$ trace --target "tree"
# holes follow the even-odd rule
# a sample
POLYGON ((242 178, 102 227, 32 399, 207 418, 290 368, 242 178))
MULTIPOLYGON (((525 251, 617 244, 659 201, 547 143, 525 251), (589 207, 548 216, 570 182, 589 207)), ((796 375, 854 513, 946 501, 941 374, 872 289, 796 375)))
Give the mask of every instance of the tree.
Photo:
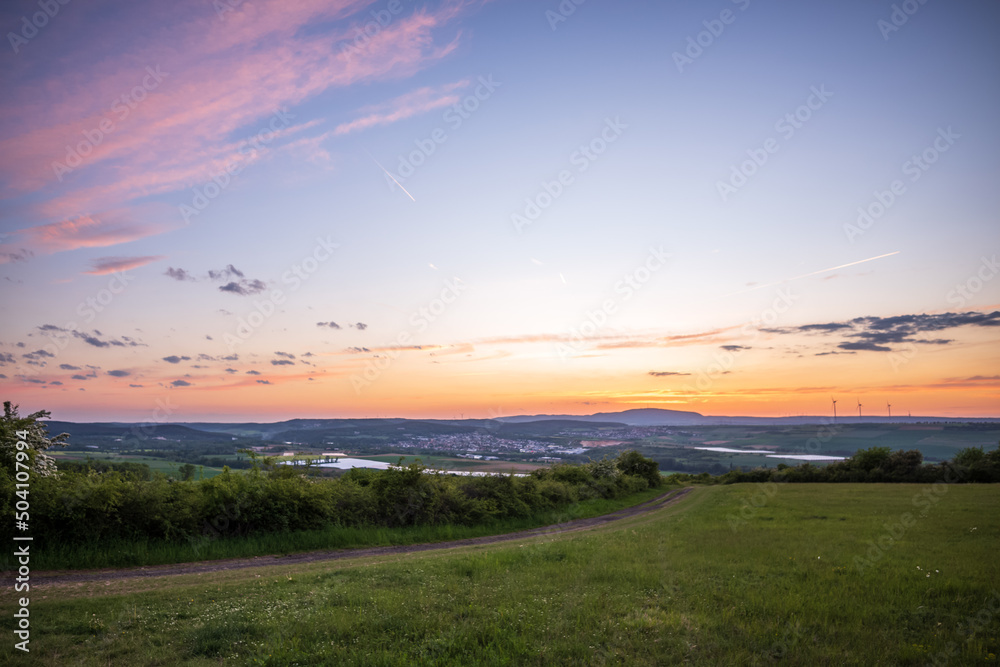
POLYGON ((54 476, 58 474, 54 459, 43 452, 53 446, 66 446, 67 432, 50 438, 45 424, 39 421, 50 417, 50 413, 44 410, 22 417, 18 414, 18 406, 8 401, 4 401, 4 415, 0 421, 0 461, 4 472, 14 477, 19 452, 26 452, 27 460, 20 460, 22 464, 29 466, 32 474, 40 476, 54 476))
POLYGON ((645 478, 649 483, 650 487, 659 487, 662 483, 662 478, 659 471, 659 466, 656 461, 645 457, 635 450, 628 450, 621 453, 617 458, 617 467, 623 474, 636 476, 645 478))
POLYGON ((851 458, 852 467, 866 472, 870 472, 878 468, 882 468, 884 464, 888 461, 891 451, 889 447, 870 447, 872 448, 856 451, 851 458))
POLYGON ((982 447, 968 447, 958 452, 953 459, 953 464, 963 471, 964 476, 971 482, 984 483, 996 482, 1000 481, 1000 447, 985 453, 982 447))
POLYGON ((986 459, 986 454, 981 447, 970 447, 962 449, 953 457, 953 461, 956 465, 968 467, 972 467, 982 464, 986 459))
POLYGON ((912 450, 906 451, 900 450, 896 450, 889 455, 885 462, 881 466, 885 473, 890 476, 891 481, 918 481, 915 477, 916 472, 922 464, 923 460, 923 456, 921 452, 917 450, 912 450))
POLYGON ((182 481, 188 481, 193 480, 196 470, 196 466, 190 463, 185 463, 179 467, 179 471, 182 481))

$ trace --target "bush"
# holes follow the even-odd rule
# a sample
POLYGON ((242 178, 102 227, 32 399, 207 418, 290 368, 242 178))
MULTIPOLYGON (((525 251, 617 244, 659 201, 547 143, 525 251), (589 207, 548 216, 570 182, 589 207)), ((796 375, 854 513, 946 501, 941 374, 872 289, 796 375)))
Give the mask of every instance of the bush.
POLYGON ((662 478, 659 472, 659 466, 657 462, 643 456, 638 452, 634 450, 628 450, 619 455, 616 462, 618 470, 623 474, 636 476, 645 478, 651 488, 656 488, 662 485, 662 478))

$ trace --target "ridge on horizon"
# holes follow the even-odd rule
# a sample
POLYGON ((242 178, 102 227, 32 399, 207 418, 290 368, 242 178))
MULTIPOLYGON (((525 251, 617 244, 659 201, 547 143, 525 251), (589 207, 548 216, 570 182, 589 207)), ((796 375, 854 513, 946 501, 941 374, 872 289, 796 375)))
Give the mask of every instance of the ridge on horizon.
MULTIPOLYGON (((764 417, 740 415, 707 415, 698 412, 660 408, 631 408, 627 410, 576 415, 572 414, 528 414, 491 417, 451 418, 423 417, 301 417, 272 421, 194 421, 160 422, 161 426, 184 426, 190 428, 252 426, 267 427, 290 426, 303 423, 312 423, 303 427, 307 429, 340 422, 421 422, 466 423, 481 422, 518 423, 548 421, 567 421, 617 423, 630 426, 695 426, 785 424, 832 424, 891 423, 946 422, 951 423, 1000 421, 1000 416, 986 417, 949 417, 928 415, 892 416, 867 415, 862 417, 846 415, 837 417, 835 423, 831 415, 798 415, 775 417, 764 417)), ((125 426, 150 423, 118 420, 107 420, 88 422, 52 419, 50 425, 64 424, 125 426)))

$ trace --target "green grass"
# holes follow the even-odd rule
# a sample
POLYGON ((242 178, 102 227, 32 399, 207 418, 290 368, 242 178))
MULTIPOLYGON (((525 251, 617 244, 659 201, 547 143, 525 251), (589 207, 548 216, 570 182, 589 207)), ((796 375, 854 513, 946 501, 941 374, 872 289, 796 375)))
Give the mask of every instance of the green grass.
MULTIPOLYGON (((65 460, 84 461, 88 459, 95 461, 103 461, 113 463, 123 463, 128 462, 148 464, 152 473, 161 472, 169 476, 180 478, 178 470, 185 462, 173 461, 157 457, 138 455, 120 455, 101 452, 89 453, 72 451, 74 452, 47 452, 58 460, 65 460)), ((203 466, 196 466, 195 479, 207 479, 222 473, 222 468, 203 466)))
MULTIPOLYGON (((240 537, 213 539, 198 535, 187 541, 111 541, 80 545, 49 544, 32 558, 33 569, 41 570, 84 569, 143 566, 302 552, 317 550, 402 545, 462 539, 506 533, 559 523, 567 520, 594 517, 644 502, 668 491, 670 487, 665 486, 616 499, 588 499, 560 509, 541 512, 528 517, 472 526, 447 524, 431 526, 424 525, 399 528, 331 526, 321 530, 269 533, 240 537)), ((0 568, 14 569, 17 564, 13 554, 5 554, 0 557, 0 568)))
MULTIPOLYGON (((926 487, 907 485, 781 485, 768 496, 758 485, 703 486, 667 509, 590 531, 451 551, 236 572, 129 583, 109 589, 103 582, 32 591, 32 652, 14 658, 11 639, 0 645, 0 659, 8 664, 141 665, 622 665, 993 665, 1000 650, 1000 574, 1000 490, 995 486, 952 486, 938 489, 937 500, 922 518, 912 502, 926 487), (907 511, 918 517, 871 566, 859 572, 854 563, 907 511)), ((14 610, 8 588, 0 612, 9 619, 14 610)))

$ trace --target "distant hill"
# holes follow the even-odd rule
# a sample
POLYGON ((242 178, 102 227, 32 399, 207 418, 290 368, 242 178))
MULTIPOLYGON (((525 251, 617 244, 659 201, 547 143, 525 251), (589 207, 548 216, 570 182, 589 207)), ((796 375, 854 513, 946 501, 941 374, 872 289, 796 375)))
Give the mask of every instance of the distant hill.
MULTIPOLYGON (((392 418, 357 419, 295 419, 270 423, 182 423, 149 425, 142 430, 145 435, 183 442, 230 442, 235 438, 313 444, 381 438, 422 437, 468 433, 491 433, 501 437, 550 436, 582 427, 597 428, 665 426, 679 427, 720 426, 789 426, 832 423, 829 416, 758 417, 738 416, 706 416, 697 412, 652 408, 642 408, 585 415, 524 415, 487 419, 455 419, 447 420, 392 418)), ((47 421, 50 434, 65 432, 76 438, 107 437, 120 438, 134 435, 133 428, 142 424, 116 422, 104 423, 79 423, 60 421, 47 421)), ((922 416, 864 417, 838 416, 837 424, 1000 423, 1000 418, 961 418, 922 416)))
POLYGON ((684 425, 697 425, 705 422, 706 417, 696 412, 682 411, 653 408, 643 408, 610 413, 598 413, 590 415, 544 415, 501 417, 497 420, 507 423, 521 423, 554 420, 576 422, 606 422, 623 424, 633 426, 684 425))
MULTIPOLYGON (((585 422, 617 422, 632 426, 666 426, 777 425, 829 424, 833 420, 828 416, 753 417, 745 416, 706 416, 696 412, 650 408, 586 415, 525 415, 499 418, 498 420, 507 423, 526 423, 553 420, 585 422)), ((960 418, 925 416, 893 416, 892 418, 880 416, 866 416, 860 417, 838 416, 837 423, 847 424, 874 423, 925 423, 929 422, 946 423, 1000 423, 1000 418, 960 418)))
POLYGON ((112 422, 108 423, 79 423, 59 421, 44 421, 50 435, 56 435, 62 433, 69 433, 72 438, 94 437, 109 438, 119 438, 138 437, 144 435, 150 437, 161 437, 178 441, 203 441, 222 442, 231 440, 230 435, 193 429, 186 426, 174 424, 158 424, 147 426, 140 424, 112 422))

